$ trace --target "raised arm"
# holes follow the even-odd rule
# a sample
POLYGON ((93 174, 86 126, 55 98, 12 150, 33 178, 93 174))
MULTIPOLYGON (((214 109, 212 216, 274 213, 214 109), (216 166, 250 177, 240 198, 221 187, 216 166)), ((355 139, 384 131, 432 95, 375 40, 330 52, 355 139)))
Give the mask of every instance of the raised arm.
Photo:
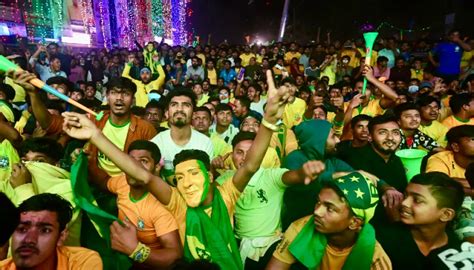
POLYGON ((363 72, 363 74, 367 79, 370 82, 378 88, 379 88, 384 95, 384 97, 385 97, 393 101, 397 100, 398 96, 398 94, 391 88, 387 85, 381 82, 376 78, 375 77, 373 73, 373 68, 368 65, 365 65, 363 72))
POLYGON ((6 139, 16 148, 18 148, 22 142, 22 138, 18 131, 6 122, 4 122, 0 120, 0 141, 2 141, 6 139))
POLYGON ((47 108, 41 99, 38 91, 33 85, 28 82, 36 77, 35 75, 26 71, 20 71, 14 72, 12 70, 7 73, 9 77, 13 78, 15 83, 23 87, 30 98, 31 104, 32 110, 33 108, 33 113, 36 119, 40 125, 44 130, 48 129, 52 122, 52 116, 49 112, 47 108))
POLYGON ((289 92, 287 87, 283 86, 276 90, 271 71, 267 69, 267 81, 269 89, 268 92, 268 99, 264 116, 261 127, 258 131, 255 139, 250 149, 246 159, 242 167, 238 169, 233 178, 234 185, 241 191, 243 191, 251 178, 260 167, 262 161, 268 147, 272 135, 275 130, 269 129, 272 128, 277 129, 276 123, 280 119, 289 96, 289 92))
POLYGON ((292 170, 287 172, 283 174, 282 178, 283 182, 287 185, 304 184, 308 185, 313 181, 324 171, 325 167, 324 163, 320 161, 307 161, 299 170, 292 170))
POLYGON ((159 177, 152 174, 146 170, 137 162, 119 149, 107 138, 103 134, 100 129, 95 126, 95 124, 84 115, 71 112, 63 112, 64 119, 63 130, 71 137, 82 140, 88 140, 93 144, 113 162, 125 173, 137 181, 143 182, 148 185, 149 190, 159 201, 165 205, 169 203, 171 196, 171 188, 159 177))

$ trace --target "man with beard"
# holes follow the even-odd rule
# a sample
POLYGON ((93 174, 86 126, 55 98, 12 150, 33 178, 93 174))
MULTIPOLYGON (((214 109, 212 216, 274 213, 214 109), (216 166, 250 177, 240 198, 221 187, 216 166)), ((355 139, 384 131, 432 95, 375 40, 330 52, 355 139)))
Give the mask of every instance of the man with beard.
POLYGON ((48 193, 44 193, 32 197, 26 200, 19 206, 20 218, 20 222, 12 236, 12 257, 0 262, 0 268, 8 270, 21 269, 63 269, 88 270, 90 269, 99 270, 103 269, 101 258, 96 252, 82 247, 72 247, 63 245, 68 233, 67 225, 71 219, 72 215, 72 208, 68 201, 57 195, 48 193))
POLYGON ((192 65, 186 70, 185 78, 186 80, 191 79, 194 81, 198 81, 202 82, 203 81, 205 76, 205 72, 202 66, 200 66, 198 61, 199 61, 198 57, 194 56, 191 60, 192 65))
POLYGON ((418 129, 420 125, 421 121, 420 110, 415 104, 411 103, 403 103, 394 108, 394 112, 401 130, 402 130, 401 137, 400 149, 420 149, 425 150, 429 152, 433 151, 438 152, 443 150, 434 139, 422 132, 418 129))
POLYGON ((166 75, 161 65, 158 64, 157 69, 159 75, 157 79, 152 80, 153 77, 151 71, 148 67, 145 67, 140 70, 140 80, 135 79, 129 75, 131 69, 133 65, 133 57, 129 57, 129 63, 125 65, 124 69, 122 73, 122 76, 129 79, 136 84, 137 90, 135 94, 135 106, 145 107, 148 102, 148 98, 147 94, 153 90, 159 90, 164 84, 166 75))
MULTIPOLYGON (((322 179, 330 179, 333 172, 348 171, 353 171, 352 167, 343 161, 332 157, 336 152, 336 144, 339 143, 339 139, 335 134, 331 124, 324 120, 317 120, 314 119, 303 122, 294 128, 294 131, 299 144, 299 149, 291 152, 284 160, 282 166, 291 170, 298 169, 306 162, 310 160, 319 160, 324 162, 326 171, 319 176, 322 179)), ((287 228, 291 222, 310 214, 312 211, 317 199, 318 189, 317 181, 305 186, 295 186, 287 188, 284 195, 284 201, 285 207, 282 216, 283 231, 287 228)))
POLYGON ((196 106, 196 95, 191 91, 187 89, 176 89, 167 95, 167 103, 165 112, 168 116, 168 121, 169 129, 156 135, 151 141, 158 145, 164 160, 164 166, 162 170, 162 175, 166 180, 171 181, 174 176, 174 169, 173 162, 175 155, 183 150, 190 149, 195 149, 205 151, 209 157, 213 158, 213 146, 211 140, 205 135, 191 128, 193 111, 196 106))
MULTIPOLYGON (((136 86, 132 81, 123 77, 112 79, 107 85, 106 98, 111 110, 105 113, 101 120, 94 119, 96 126, 103 131, 106 137, 110 138, 117 147, 126 152, 131 143, 138 139, 148 140, 152 138, 156 135, 156 130, 151 124, 131 114, 130 109, 133 103, 136 86)), ((62 133, 63 117, 56 115, 52 115, 47 109, 40 97, 39 91, 32 85, 28 82, 36 76, 25 71, 13 73, 9 72, 10 76, 15 78, 16 83, 22 86, 28 94, 30 98, 34 115, 37 120, 46 131, 48 135, 56 135, 62 133)), ((104 179, 120 174, 120 170, 94 146, 88 147, 89 157, 89 174, 97 178, 104 179)))
POLYGON ((392 218, 396 218, 397 211, 396 210, 403 197, 402 193, 405 189, 407 184, 405 169, 400 159, 395 153, 399 146, 401 141, 401 131, 396 119, 386 116, 377 116, 370 120, 368 127, 370 135, 371 143, 361 148, 355 149, 345 157, 345 161, 354 168, 366 171, 385 181, 386 185, 380 185, 379 192, 383 196, 376 210, 374 218, 372 220, 372 224, 377 228, 379 223, 383 224, 387 219, 383 207, 387 207, 390 213, 393 214, 392 218))

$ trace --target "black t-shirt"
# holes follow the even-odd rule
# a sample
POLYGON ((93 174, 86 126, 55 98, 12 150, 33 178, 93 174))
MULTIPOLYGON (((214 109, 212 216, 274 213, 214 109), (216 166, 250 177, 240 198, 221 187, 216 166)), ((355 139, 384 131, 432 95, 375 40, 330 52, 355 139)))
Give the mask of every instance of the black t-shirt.
MULTIPOLYGON (((375 151, 370 144, 363 147, 357 148, 352 147, 347 150, 341 149, 340 157, 356 170, 364 170, 374 175, 399 191, 403 193, 408 183, 405 170, 400 158, 393 153, 387 162, 380 156, 375 151)), ((371 224, 376 228, 385 226, 389 221, 384 208, 382 200, 379 200, 374 216, 371 221, 371 224)))
POLYGON ((471 259, 474 255, 474 245, 467 243, 462 243, 452 231, 448 231, 448 242, 445 246, 432 250, 426 257, 421 253, 408 227, 399 223, 376 230, 377 239, 391 260, 393 269, 407 270, 405 269, 416 270, 466 269, 473 269, 474 261, 471 259))

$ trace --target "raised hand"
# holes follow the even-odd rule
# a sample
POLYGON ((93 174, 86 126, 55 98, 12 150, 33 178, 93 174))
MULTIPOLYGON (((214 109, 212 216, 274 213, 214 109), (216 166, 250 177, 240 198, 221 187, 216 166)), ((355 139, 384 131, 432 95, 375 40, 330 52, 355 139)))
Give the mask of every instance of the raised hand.
POLYGON ((267 69, 266 73, 268 89, 268 96, 267 103, 265 111, 264 119, 270 123, 275 124, 282 117, 284 110, 285 106, 287 103, 290 96, 288 87, 284 85, 281 86, 277 89, 275 85, 271 71, 267 69))
POLYGON ((351 99, 349 106, 351 108, 355 108, 359 106, 362 102, 362 98, 361 100, 362 94, 360 93, 356 95, 351 99))
POLYGON ((223 169, 227 170, 231 169, 229 167, 225 165, 225 160, 233 153, 231 152, 228 153, 222 156, 218 156, 213 159, 211 163, 212 167, 215 169, 223 169))
POLYGON ((90 140, 101 132, 90 119, 88 119, 86 115, 81 114, 72 112, 65 112, 61 115, 64 117, 63 130, 71 137, 82 140, 90 140))
POLYGON ((313 160, 305 163, 304 163, 302 168, 306 177, 305 176, 304 184, 307 185, 309 184, 317 178, 317 176, 321 174, 325 169, 325 165, 322 161, 313 160))
POLYGON ((6 74, 6 75, 14 80, 14 82, 24 88, 24 90, 28 93, 33 93, 37 92, 36 87, 29 83, 30 80, 37 78, 34 74, 23 70, 19 71, 9 70, 6 74))
POLYGON ((363 72, 362 70, 363 76, 365 76, 368 80, 372 79, 376 79, 374 75, 374 73, 373 68, 369 65, 364 65, 363 72))
POLYGON ((135 226, 127 220, 123 220, 123 226, 116 221, 114 221, 110 227, 111 237, 111 247, 115 250, 127 255, 131 255, 137 246, 138 245, 137 230, 135 226))
POLYGON ((14 164, 12 168, 12 175, 11 173, 10 183, 13 188, 29 183, 31 183, 32 180, 30 172, 22 162, 16 164, 14 164))

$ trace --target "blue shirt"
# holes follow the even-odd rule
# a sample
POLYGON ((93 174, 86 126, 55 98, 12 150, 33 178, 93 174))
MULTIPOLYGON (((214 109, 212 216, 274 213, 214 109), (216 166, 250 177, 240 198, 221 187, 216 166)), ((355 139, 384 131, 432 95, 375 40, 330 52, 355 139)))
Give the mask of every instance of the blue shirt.
POLYGON ((460 65, 463 52, 462 48, 458 44, 450 42, 441 42, 433 49, 432 53, 438 57, 439 66, 437 69, 438 74, 443 75, 456 75, 461 72, 460 65))
POLYGON ((227 84, 232 80, 236 79, 237 75, 237 74, 233 68, 232 68, 228 71, 227 71, 224 69, 220 71, 219 77, 223 79, 225 85, 229 85, 227 84))

